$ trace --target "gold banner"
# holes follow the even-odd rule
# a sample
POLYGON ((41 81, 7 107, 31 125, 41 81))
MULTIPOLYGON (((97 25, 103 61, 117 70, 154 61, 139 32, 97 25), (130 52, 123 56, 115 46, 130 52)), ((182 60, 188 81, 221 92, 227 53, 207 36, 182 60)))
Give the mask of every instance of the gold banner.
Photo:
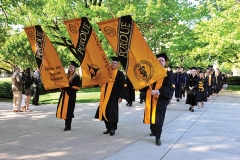
POLYGON ((119 59, 126 73, 133 85, 136 90, 139 90, 155 82, 160 79, 164 78, 166 75, 164 68, 160 65, 157 59, 147 44, 140 32, 136 24, 132 19, 131 16, 124 16, 122 17, 113 19, 100 22, 98 24, 105 36, 115 52, 119 59))
POLYGON ((86 87, 96 85, 102 84, 114 81, 112 71, 109 62, 98 38, 91 25, 87 19, 86 17, 81 17, 83 18, 79 18, 65 21, 64 22, 71 38, 73 44, 76 51, 77 58, 81 64, 82 74, 82 87, 86 87))
POLYGON ((45 90, 67 87, 69 86, 69 82, 61 62, 56 51, 54 47, 47 36, 43 31, 41 27, 41 26, 36 25, 38 26, 33 26, 24 28, 30 43, 30 45, 34 54, 38 67, 40 71, 42 82, 44 86, 45 90))

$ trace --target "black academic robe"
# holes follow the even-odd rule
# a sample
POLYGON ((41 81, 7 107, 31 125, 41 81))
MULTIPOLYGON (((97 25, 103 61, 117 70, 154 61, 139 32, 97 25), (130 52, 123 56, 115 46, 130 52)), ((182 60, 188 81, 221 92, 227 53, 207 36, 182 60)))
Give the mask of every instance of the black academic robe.
POLYGON ((197 86, 197 90, 196 94, 197 98, 197 102, 207 102, 207 89, 206 91, 208 83, 205 78, 200 79, 199 77, 198 79, 197 86))
POLYGON ((220 73, 219 75, 215 76, 214 90, 214 93, 219 93, 220 89, 221 91, 222 83, 223 80, 222 79, 222 74, 220 73))
MULTIPOLYGON (((158 97, 156 107, 155 118, 156 116, 155 122, 150 118, 150 120, 146 119, 146 117, 150 117, 152 116, 146 116, 146 105, 145 107, 144 123, 150 121, 150 129, 153 134, 160 139, 162 131, 162 127, 164 122, 166 110, 171 98, 172 98, 175 88, 175 84, 173 72, 167 71, 167 75, 163 80, 162 85, 160 88, 156 88, 156 82, 152 84, 152 89, 155 90, 157 89, 158 90, 160 94, 158 97)), ((149 100, 150 102, 150 103, 156 98, 155 96, 151 96, 147 95, 146 99, 146 103, 148 103, 149 100)), ((143 89, 140 91, 146 92, 151 88, 147 87, 143 89)), ((151 104, 150 109, 151 107, 151 112, 152 114, 152 109, 153 107, 151 104)))
POLYGON ((128 77, 126 78, 127 88, 127 92, 126 90, 127 94, 126 93, 127 96, 126 98, 127 102, 131 102, 130 103, 134 101, 135 101, 135 90, 133 86, 133 85, 128 77))
MULTIPOLYGON (((187 83, 187 91, 190 91, 189 86, 196 90, 197 88, 197 86, 198 84, 197 85, 198 77, 199 76, 195 75, 194 78, 191 74, 190 76, 187 83)), ((189 105, 193 106, 197 105, 197 98, 195 93, 195 95, 191 95, 187 94, 186 104, 191 104, 189 105)))
POLYGON ((74 117, 74 113, 76 98, 76 92, 80 89, 81 83, 80 77, 77 74, 69 83, 69 87, 62 88, 61 91, 60 97, 58 103, 56 114, 56 117, 62 119, 70 119, 74 117))
POLYGON ((182 79, 182 73, 178 72, 176 73, 174 73, 175 85, 175 96, 176 98, 180 98, 181 96, 182 82, 183 84, 182 79))
MULTIPOLYGON (((125 88, 124 90, 125 78, 123 72, 122 72, 118 70, 117 74, 116 75, 115 79, 111 92, 106 108, 105 113, 106 113, 106 117, 108 122, 118 123, 119 113, 119 106, 118 99, 120 98, 124 98, 125 96, 125 88)), ((95 117, 95 118, 99 119, 99 106, 96 112, 95 117)), ((105 93, 100 93, 103 94, 104 94, 109 91, 108 84, 108 83, 106 84, 105 93)), ((104 116, 103 119, 104 121, 104 116)))

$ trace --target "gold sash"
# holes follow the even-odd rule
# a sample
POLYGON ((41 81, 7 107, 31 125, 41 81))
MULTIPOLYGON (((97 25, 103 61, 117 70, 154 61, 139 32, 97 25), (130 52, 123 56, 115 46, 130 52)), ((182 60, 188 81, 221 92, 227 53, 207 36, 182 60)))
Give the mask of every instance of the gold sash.
MULTIPOLYGON (((147 124, 155 124, 156 118, 156 111, 157 103, 159 95, 155 95, 153 96, 151 95, 152 85, 151 85, 147 91, 146 96, 145 108, 144 119, 144 123, 147 124)), ((161 79, 156 82, 156 87, 155 85, 154 90, 160 89, 162 85, 163 81, 164 78, 161 79)))
POLYGON ((210 86, 211 84, 211 74, 209 74, 209 77, 208 82, 210 86))
MULTIPOLYGON (((109 82, 108 85, 106 84, 102 84, 101 87, 100 101, 99 110, 99 120, 102 121, 102 114, 104 118, 108 121, 106 117, 106 107, 109 100, 112 89, 114 82, 109 82), (106 86, 107 85, 107 88, 106 86)), ((115 69, 114 71, 113 69, 113 79, 115 80, 118 70, 119 69, 115 69)))

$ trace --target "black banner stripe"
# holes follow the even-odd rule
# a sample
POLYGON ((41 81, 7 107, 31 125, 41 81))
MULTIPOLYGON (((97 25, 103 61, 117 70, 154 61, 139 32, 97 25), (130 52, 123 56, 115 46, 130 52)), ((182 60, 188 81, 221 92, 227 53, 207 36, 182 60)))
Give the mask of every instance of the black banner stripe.
POLYGON ((78 59, 81 64, 85 56, 86 52, 86 47, 91 35, 92 31, 92 27, 87 18, 86 17, 82 17, 81 20, 81 22, 79 30, 79 35, 77 44, 75 50, 76 48, 77 59, 78 59))
POLYGON ((43 59, 44 55, 45 39, 44 34, 43 36, 43 31, 41 27, 42 26, 37 25, 35 26, 36 34, 36 46, 37 44, 36 49, 35 56, 34 54, 39 70, 41 71, 43 65, 44 57, 43 59))
POLYGON ((133 28, 133 24, 134 24, 132 19, 130 15, 128 15, 119 18, 118 29, 118 38, 117 55, 118 57, 120 62, 122 65, 125 71, 127 71, 128 65, 128 58, 129 52, 132 36, 133 28))

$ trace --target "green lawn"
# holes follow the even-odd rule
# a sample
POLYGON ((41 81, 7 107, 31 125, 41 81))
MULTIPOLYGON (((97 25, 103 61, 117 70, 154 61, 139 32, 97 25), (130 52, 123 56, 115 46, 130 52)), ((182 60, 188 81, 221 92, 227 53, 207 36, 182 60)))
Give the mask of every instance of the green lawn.
POLYGON ((240 85, 228 85, 226 89, 229 91, 239 91, 240 93, 240 85))
MULTIPOLYGON (((82 103, 95 102, 99 102, 100 96, 100 88, 96 87, 98 88, 82 88, 77 92, 77 96, 76 103, 82 103)), ((41 95, 40 94, 39 103, 42 104, 57 104, 59 99, 60 94, 60 90, 59 92, 54 92, 41 95)))

